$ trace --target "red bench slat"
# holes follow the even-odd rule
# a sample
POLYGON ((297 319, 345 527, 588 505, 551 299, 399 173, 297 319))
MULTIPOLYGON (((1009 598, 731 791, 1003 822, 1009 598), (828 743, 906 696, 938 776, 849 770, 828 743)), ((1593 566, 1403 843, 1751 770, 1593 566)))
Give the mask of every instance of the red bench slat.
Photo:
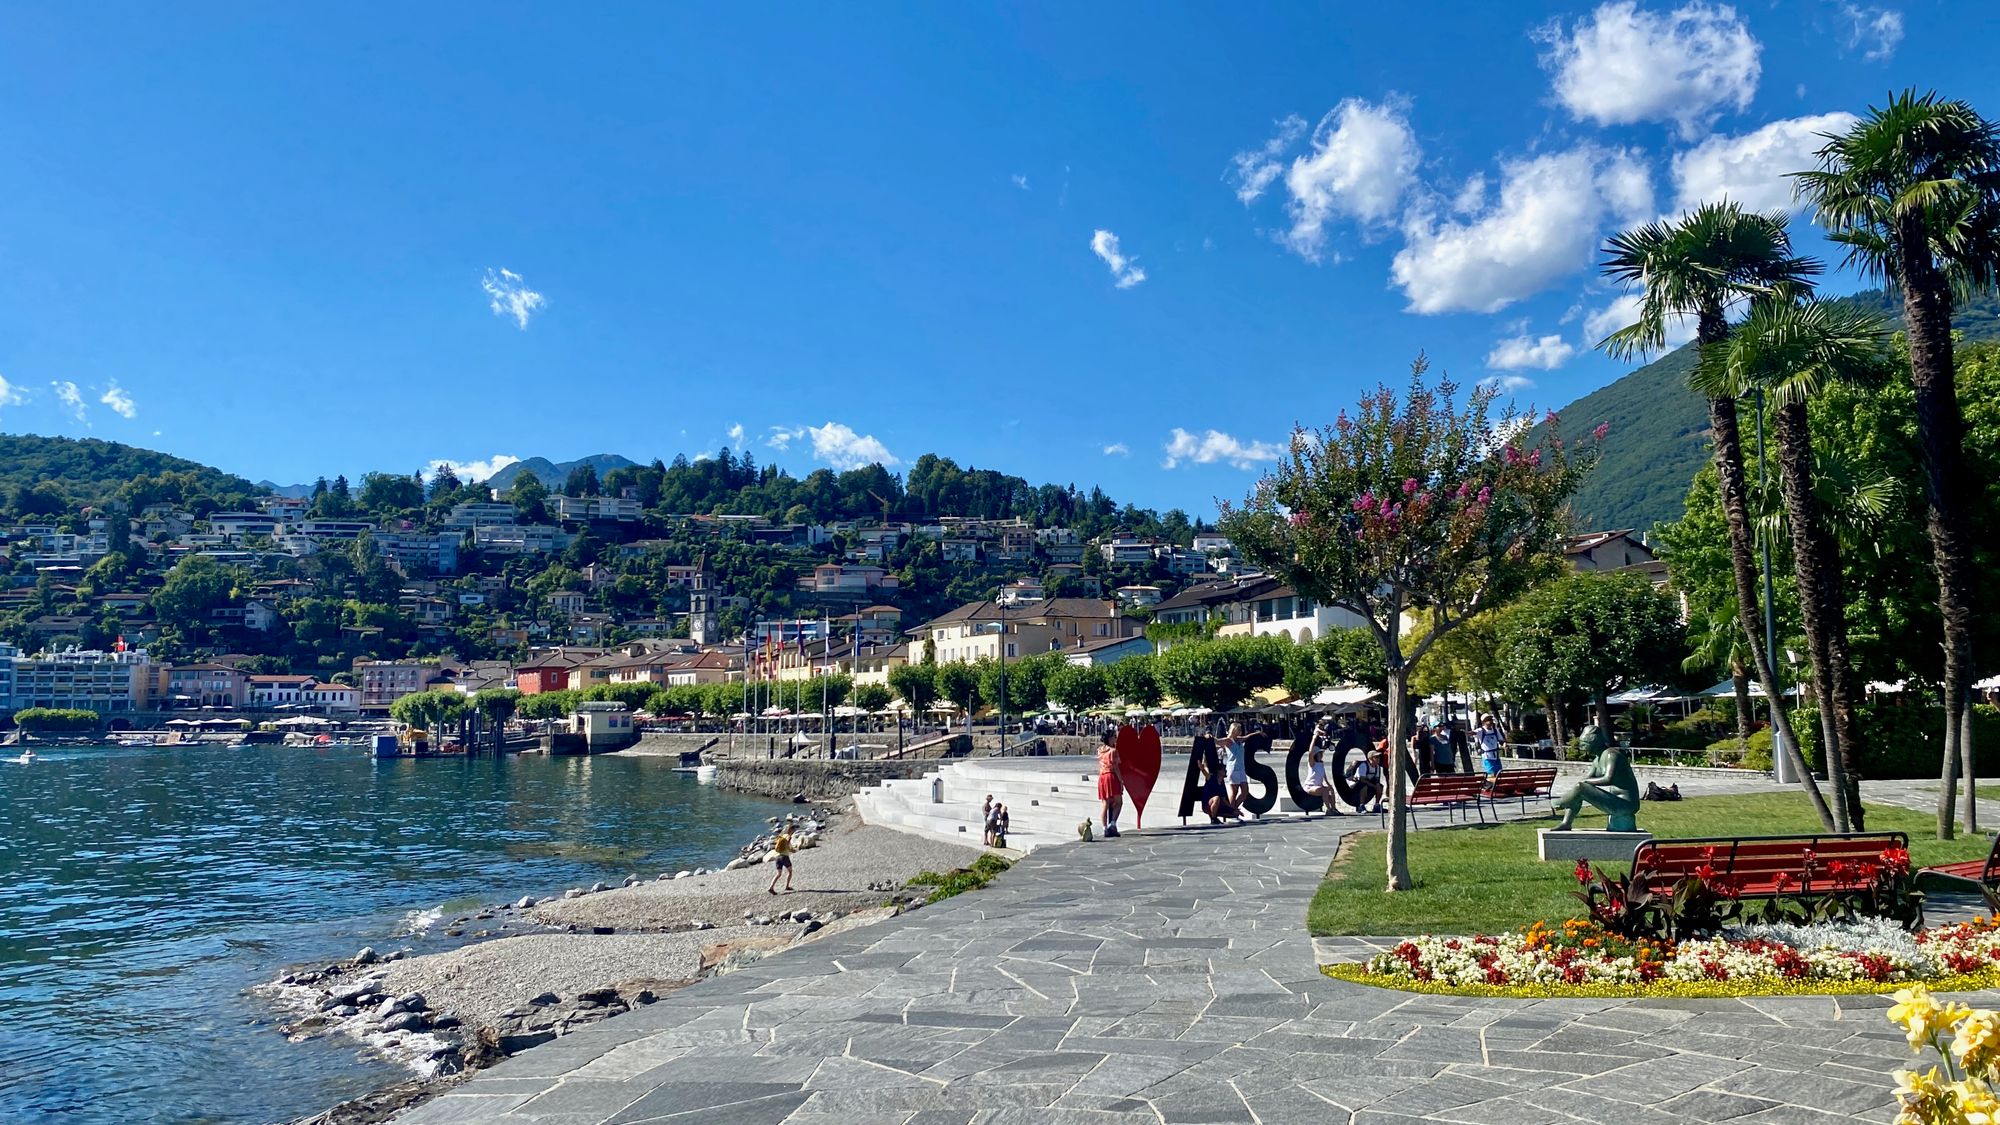
POLYGON ((1870 883, 1857 873, 1834 877, 1832 864, 1846 865, 1874 861, 1888 848, 1907 848, 1907 837, 1900 832, 1843 837, 1726 838, 1648 842, 1634 849, 1634 877, 1645 887, 1663 889, 1707 865, 1720 875, 1740 881, 1737 898, 1769 897, 1800 891, 1831 891, 1861 889, 1870 883), (1813 854, 1809 868, 1806 853, 1813 854))

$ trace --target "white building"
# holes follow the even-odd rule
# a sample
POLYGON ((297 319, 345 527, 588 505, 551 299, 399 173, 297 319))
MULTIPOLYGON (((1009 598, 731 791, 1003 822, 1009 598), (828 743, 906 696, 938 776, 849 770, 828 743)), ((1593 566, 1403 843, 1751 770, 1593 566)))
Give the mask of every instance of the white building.
POLYGON ((88 709, 101 714, 141 710, 151 699, 152 665, 144 648, 125 651, 80 650, 72 648, 61 652, 12 657, 13 705, 16 710, 33 707, 88 709))

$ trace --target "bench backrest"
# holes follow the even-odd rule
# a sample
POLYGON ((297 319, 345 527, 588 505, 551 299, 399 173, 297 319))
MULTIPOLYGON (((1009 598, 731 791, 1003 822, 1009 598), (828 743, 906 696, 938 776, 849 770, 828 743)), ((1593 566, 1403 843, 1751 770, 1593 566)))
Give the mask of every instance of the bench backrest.
POLYGON ((1558 772, 1552 769, 1505 771, 1495 776, 1489 792, 1496 796, 1535 795, 1552 788, 1558 772))
POLYGON ((1657 840, 1641 844, 1634 851, 1633 876, 1648 886, 1658 887, 1678 883, 1703 868, 1740 883, 1740 896, 1766 896, 1786 893, 1858 889, 1874 881, 1863 867, 1879 867, 1885 850, 1908 848, 1905 833, 1880 833, 1657 840))
POLYGON ((1454 800, 1473 800, 1485 793, 1483 778, 1471 775, 1434 775, 1418 779, 1410 799, 1414 802, 1454 800))

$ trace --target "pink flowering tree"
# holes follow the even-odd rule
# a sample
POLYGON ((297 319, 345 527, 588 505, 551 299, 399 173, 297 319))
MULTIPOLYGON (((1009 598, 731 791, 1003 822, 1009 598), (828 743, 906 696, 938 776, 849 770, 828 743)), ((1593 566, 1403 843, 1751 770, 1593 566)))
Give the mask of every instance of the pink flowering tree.
POLYGON ((1288 455, 1240 505, 1222 503, 1221 527, 1246 560, 1291 584, 1302 596, 1358 614, 1375 636, 1386 662, 1390 752, 1387 757, 1390 816, 1387 885, 1390 892, 1410 887, 1405 831, 1408 779, 1404 753, 1411 716, 1409 683, 1412 671, 1436 642, 1477 612, 1509 601, 1537 582, 1560 572, 1567 501, 1596 459, 1606 431, 1600 426, 1589 441, 1564 444, 1553 413, 1537 428, 1509 409, 1495 419, 1491 389, 1475 389, 1461 407, 1453 382, 1427 380, 1428 362, 1420 355, 1402 397, 1383 386, 1324 430, 1295 430, 1288 455), (1407 629, 1424 638, 1405 654, 1400 638, 1407 629))

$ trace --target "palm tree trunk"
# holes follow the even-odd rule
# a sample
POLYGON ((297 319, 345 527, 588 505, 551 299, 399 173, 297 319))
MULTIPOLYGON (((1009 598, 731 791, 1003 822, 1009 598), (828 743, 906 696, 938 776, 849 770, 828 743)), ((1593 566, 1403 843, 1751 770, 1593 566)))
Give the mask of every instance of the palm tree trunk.
POLYGON ((1806 403, 1801 399, 1782 404, 1776 411, 1774 430, 1782 468, 1781 489, 1792 541, 1798 594, 1824 733, 1824 759, 1834 798, 1835 820, 1842 831, 1859 831, 1863 827, 1858 788, 1859 773, 1858 742, 1855 731, 1855 682, 1849 663, 1844 603, 1838 547, 1820 517, 1813 489, 1814 467, 1806 403))
POLYGON ((1747 744, 1750 737, 1753 711, 1748 676, 1741 659, 1731 657, 1731 676, 1736 707, 1737 736, 1741 749, 1747 750, 1747 744))
POLYGON ((1944 654, 1943 694, 1946 732, 1937 820, 1939 838, 1953 837, 1952 810, 1958 777, 1966 779, 1964 821, 1967 834, 1977 831, 1973 750, 1970 744, 1973 665, 1972 615, 1974 611, 1973 564, 1964 487, 1963 419, 1956 393, 1951 323, 1952 300, 1948 282, 1931 261, 1921 217, 1912 218, 1918 229, 1900 231, 1904 255, 1900 277, 1920 451, 1925 472, 1928 527, 1939 582, 1944 654))
MULTIPOLYGON (((1753 562, 1753 550, 1741 438, 1736 401, 1731 397, 1709 399, 1710 416, 1720 496, 1728 530, 1739 615, 1754 670, 1769 702, 1776 734, 1823 827, 1835 831, 1836 822, 1805 761, 1785 711, 1763 642, 1763 633, 1756 616, 1760 605, 1753 562)), ((1705 316, 1703 336, 1709 335, 1705 316)))

